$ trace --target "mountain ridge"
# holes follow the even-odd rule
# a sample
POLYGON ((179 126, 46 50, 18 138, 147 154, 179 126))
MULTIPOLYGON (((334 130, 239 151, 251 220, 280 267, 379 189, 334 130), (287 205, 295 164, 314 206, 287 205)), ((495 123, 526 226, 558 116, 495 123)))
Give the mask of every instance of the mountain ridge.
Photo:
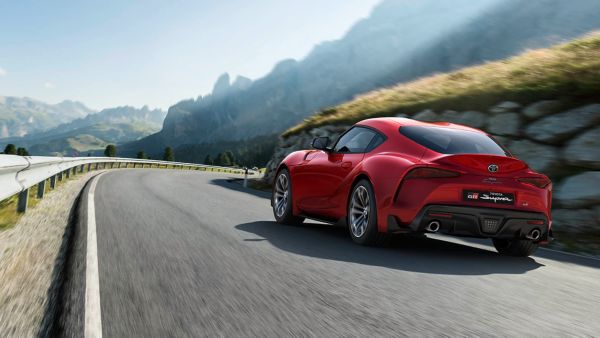
POLYGON ((46 131, 21 137, 7 138, 0 140, 5 143, 12 143, 29 148, 29 152, 36 155, 71 155, 83 152, 91 152, 97 154, 108 144, 123 143, 139 139, 159 130, 167 113, 160 109, 151 109, 146 106, 139 108, 128 106, 119 106, 121 107, 107 108, 102 110, 57 126, 46 131))
POLYGON ((0 96, 0 138, 23 136, 36 132, 44 131, 77 118, 81 118, 97 111, 86 106, 82 103, 78 101, 64 100, 56 104, 49 104, 39 100, 28 97, 0 96))

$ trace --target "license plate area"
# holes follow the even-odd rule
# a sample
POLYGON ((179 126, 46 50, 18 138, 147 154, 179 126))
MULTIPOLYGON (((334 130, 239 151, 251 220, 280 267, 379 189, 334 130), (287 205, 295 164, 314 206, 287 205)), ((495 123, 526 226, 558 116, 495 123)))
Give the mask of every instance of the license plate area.
POLYGON ((463 200, 467 201, 478 202, 482 202, 494 204, 510 205, 514 204, 514 193, 507 193, 487 191, 469 190, 463 190, 463 200))

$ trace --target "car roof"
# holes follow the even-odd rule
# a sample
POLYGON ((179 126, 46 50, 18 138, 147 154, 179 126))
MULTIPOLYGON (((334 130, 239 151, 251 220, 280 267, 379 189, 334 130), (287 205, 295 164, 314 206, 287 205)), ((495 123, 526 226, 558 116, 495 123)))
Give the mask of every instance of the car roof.
POLYGON ((392 130, 397 131, 399 127, 408 126, 419 126, 440 127, 473 131, 485 134, 486 133, 481 130, 458 124, 447 122, 428 122, 420 121, 408 118, 394 117, 381 117, 377 118, 374 118, 363 120, 356 124, 374 128, 382 131, 383 132, 392 132, 392 130))

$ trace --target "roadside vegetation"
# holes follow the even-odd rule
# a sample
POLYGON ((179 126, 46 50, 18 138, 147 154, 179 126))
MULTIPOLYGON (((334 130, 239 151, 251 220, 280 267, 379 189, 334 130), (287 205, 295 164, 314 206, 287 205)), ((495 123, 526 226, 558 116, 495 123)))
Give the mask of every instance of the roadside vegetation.
MULTIPOLYGON (((15 195, 1 201, 0 202, 0 231, 11 227, 16 224, 20 216, 17 212, 17 203, 18 199, 17 195, 15 195)), ((34 208, 40 201, 37 196, 38 185, 35 185, 30 188, 28 192, 29 196, 28 203, 28 208, 34 208)), ((50 190, 50 180, 47 178, 45 186, 46 187, 45 192, 47 194, 50 190)), ((64 176, 62 183, 57 180, 56 184, 56 188, 65 183, 67 179, 64 176)))
POLYGON ((482 110, 497 103, 500 96, 504 100, 520 102, 524 104, 549 98, 560 98, 568 95, 568 100, 583 102, 596 98, 600 92, 600 33, 594 33, 580 39, 550 48, 529 51, 521 55, 504 60, 466 68, 454 72, 432 76, 367 93, 348 102, 322 111, 316 114, 284 132, 283 136, 293 135, 312 128, 329 124, 349 124, 366 118, 397 115, 401 113, 412 114, 424 109, 465 110, 482 110))
POLYGON ((27 149, 23 147, 18 147, 18 148, 13 144, 7 144, 5 147, 3 154, 15 155, 24 156, 29 156, 29 153, 27 149))

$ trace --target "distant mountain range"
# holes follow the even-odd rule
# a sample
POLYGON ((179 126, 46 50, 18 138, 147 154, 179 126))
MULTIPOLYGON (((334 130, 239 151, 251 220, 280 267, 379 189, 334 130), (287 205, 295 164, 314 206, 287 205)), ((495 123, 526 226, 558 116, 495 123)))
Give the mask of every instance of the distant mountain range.
MULTIPOLYGON (((374 9, 369 17, 356 23, 342 39, 323 43, 317 46, 301 61, 285 60, 278 63, 268 75, 255 81, 240 77, 231 83, 229 75, 225 74, 218 79, 211 95, 179 102, 170 108, 160 132, 121 147, 126 151, 133 152, 142 149, 150 153, 159 153, 166 145, 190 149, 190 145, 247 140, 257 136, 278 133, 306 118, 318 110, 344 102, 367 91, 439 72, 444 72, 517 54, 526 49, 542 47, 573 38, 600 27, 600 1, 594 0, 484 0, 480 1, 464 0, 449 1, 427 0, 385 0, 374 9)), ((191 157, 199 161, 206 155, 198 153, 191 157)))
POLYGON ((0 138, 23 136, 34 133, 47 130, 77 118, 81 118, 95 111, 76 101, 65 100, 57 104, 48 104, 40 101, 25 97, 20 97, 0 96, 0 138))
POLYGON ((59 125, 43 132, 34 133, 19 137, 0 139, 1 144, 13 143, 21 147, 26 147, 32 155, 66 155, 70 156, 90 153, 99 154, 107 144, 115 144, 124 143, 139 139, 160 130, 161 126, 166 114, 163 110, 157 109, 152 110, 145 106, 140 109, 127 106, 106 109, 59 125))

